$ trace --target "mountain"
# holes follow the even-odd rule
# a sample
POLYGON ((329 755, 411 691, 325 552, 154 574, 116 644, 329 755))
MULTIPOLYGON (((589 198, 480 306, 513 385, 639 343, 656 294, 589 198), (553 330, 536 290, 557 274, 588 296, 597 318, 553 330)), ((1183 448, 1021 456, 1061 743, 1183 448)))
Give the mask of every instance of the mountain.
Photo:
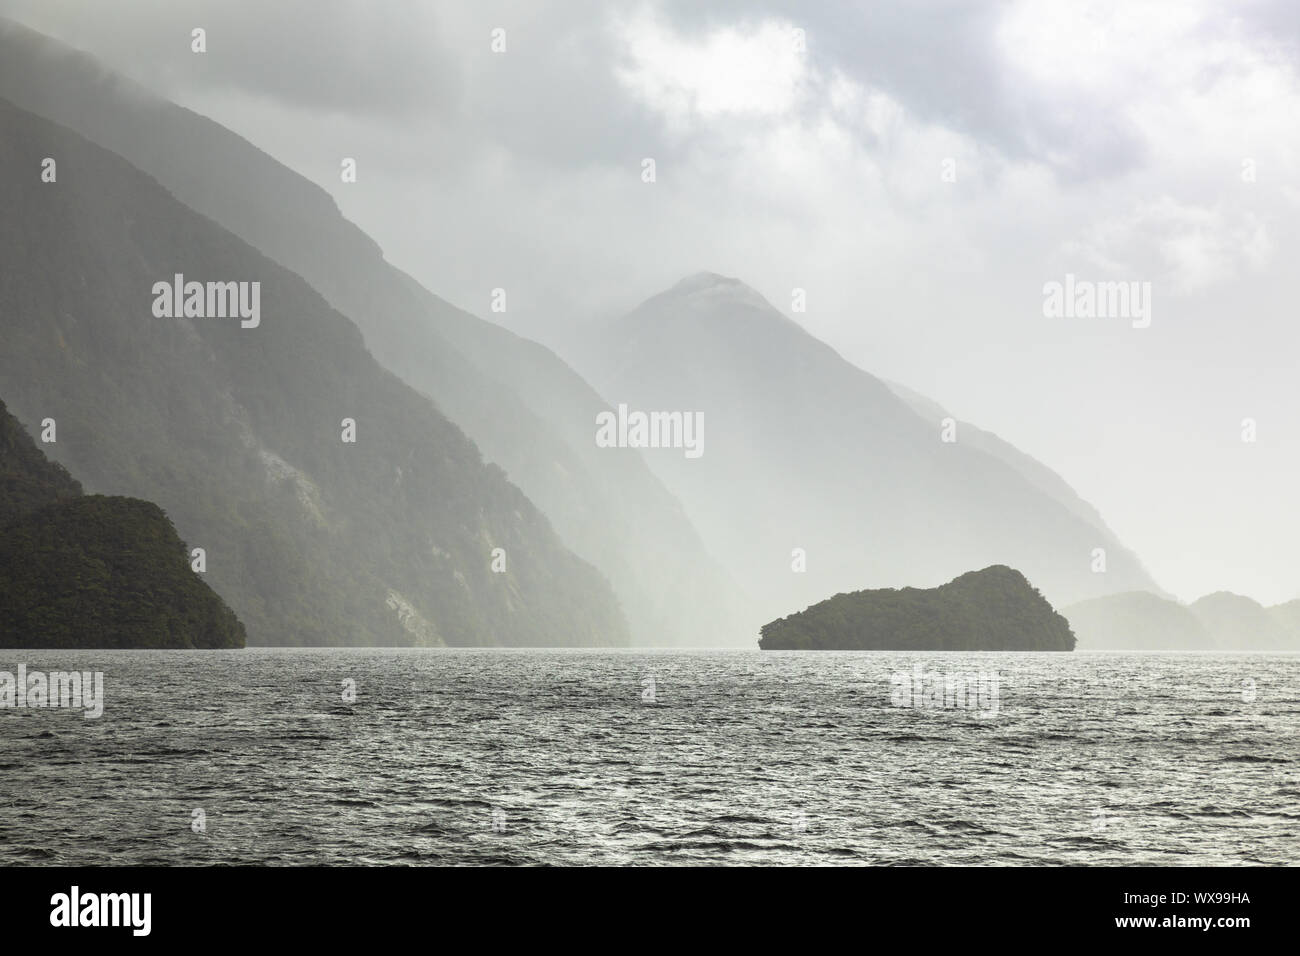
POLYGON ((995 566, 964 574, 940 587, 866 590, 837 595, 806 610, 769 623, 761 629, 760 647, 765 650, 923 650, 946 651, 1071 651, 1076 642, 1066 619, 1057 613, 1020 572, 1006 566, 995 566))
POLYGON ((1078 639, 1078 650, 1205 651, 1221 649, 1220 639, 1187 606, 1159 595, 1143 591, 1135 591, 1095 598, 1065 607, 1061 611, 1069 621, 1078 639))
POLYGON ((1259 603, 1248 597, 1222 591, 1203 596, 1189 606, 1190 610, 1211 634, 1216 635, 1220 649, 1227 650, 1282 651, 1300 650, 1295 633, 1290 631, 1259 603))
POLYGON ((825 595, 862 586, 884 587, 949 580, 965 568, 1001 564, 1022 568, 1057 605, 1115 591, 1156 588, 1139 563, 1083 506, 1062 502, 1062 490, 1044 491, 1042 475, 1030 476, 959 429, 954 442, 943 442, 940 422, 919 415, 885 383, 851 364, 737 280, 703 272, 650 299, 629 314, 596 327, 574 359, 608 400, 632 410, 703 414, 703 455, 691 458, 678 449, 652 449, 646 459, 680 500, 712 551, 726 556, 766 619, 825 595), (1106 550, 1106 573, 1093 572, 1093 549, 1106 550))
POLYGON ((1062 609, 1079 638, 1079 650, 1202 651, 1254 651, 1261 652, 1300 651, 1300 601, 1267 609, 1252 599, 1227 592, 1216 592, 1188 605, 1147 592, 1131 592, 1088 600, 1062 609))
POLYGON ((1300 650, 1300 598, 1283 604, 1273 606, 1267 609, 1269 614, 1277 625, 1290 635, 1290 647, 1294 650, 1300 650))
POLYGON ((83 496, 81 487, 63 467, 47 459, 0 400, 0 648, 243 648, 246 631, 231 609, 191 568, 189 553, 165 514, 154 503, 125 497, 83 496))
POLYGON ((564 547, 543 515, 431 402, 379 366, 366 350, 359 330, 300 278, 179 201, 125 160, 61 127, 0 101, 0 384, 18 417, 33 421, 55 419, 58 437, 46 449, 91 489, 157 501, 189 543, 206 550, 208 579, 247 625, 250 643, 313 645, 619 645, 627 643, 626 623, 605 578, 564 547), (170 317, 173 278, 200 283, 193 297, 183 288, 183 317, 170 317), (57 181, 40 178, 46 157, 57 160, 57 181), (233 315, 234 292, 249 316, 233 315))
POLYGON ((164 100, 106 69, 92 58, 0 18, 0 93, 21 107, 62 124, 123 157, 158 180, 178 198, 299 275, 357 324, 375 358, 433 401, 547 515, 564 544, 601 570, 614 587, 639 644, 716 643, 751 639, 736 627, 740 599, 736 583, 706 550, 679 503, 655 477, 638 451, 596 447, 594 419, 607 406, 597 392, 551 351, 447 303, 384 260, 378 244, 342 216, 330 195, 220 125, 164 100))
POLYGON ((937 428, 946 418, 954 421, 961 442, 968 447, 995 457, 1016 471, 1043 493, 1051 497, 1082 520, 1104 532, 1108 539, 1114 540, 1114 535, 1107 527, 1096 508, 1082 499, 1060 475, 993 433, 958 419, 936 402, 898 383, 888 382, 888 386, 920 416, 937 428))

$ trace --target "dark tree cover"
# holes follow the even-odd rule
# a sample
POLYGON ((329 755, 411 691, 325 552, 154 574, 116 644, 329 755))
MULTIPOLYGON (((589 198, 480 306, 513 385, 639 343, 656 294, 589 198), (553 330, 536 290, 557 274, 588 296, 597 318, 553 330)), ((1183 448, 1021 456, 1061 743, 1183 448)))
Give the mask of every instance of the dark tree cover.
POLYGON ((82 496, 81 487, 62 466, 48 460, 0 400, 0 647, 57 648, 236 648, 245 646, 245 629, 227 604, 190 568, 188 550, 161 509, 151 502, 126 497, 82 496))
POLYGON ((1069 624, 1018 571, 1000 564, 968 573, 940 587, 867 590, 840 594, 800 612, 762 626, 759 647, 766 650, 811 649, 874 650, 1030 651, 1073 651, 1076 641, 1069 624))

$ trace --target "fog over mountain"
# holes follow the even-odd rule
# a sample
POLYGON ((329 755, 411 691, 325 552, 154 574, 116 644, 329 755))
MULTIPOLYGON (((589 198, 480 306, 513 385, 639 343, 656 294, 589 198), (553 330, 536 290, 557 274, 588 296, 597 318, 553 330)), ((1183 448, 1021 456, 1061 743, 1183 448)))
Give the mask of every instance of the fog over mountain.
POLYGON ((245 623, 251 643, 331 645, 619 645, 628 640, 624 615, 602 574, 564 548, 544 516, 434 405, 374 362, 356 327, 299 278, 179 201, 124 159, 0 99, 1 309, 0 389, 17 418, 61 428, 44 448, 94 492, 144 497, 162 506, 188 544, 206 549, 208 580, 245 623), (210 314, 213 282, 261 290, 251 315, 210 314), (185 276, 200 283, 193 312, 187 285, 183 314, 170 312, 171 292, 156 292, 185 276), (57 159, 58 181, 33 190, 46 159, 57 159))
POLYGON ((1028 480, 1040 491, 1057 500, 1060 504, 1085 521, 1103 531, 1108 538, 1113 537, 1097 509, 1080 497, 1061 476, 991 432, 958 419, 937 403, 900 384, 890 382, 889 387, 923 418, 932 424, 952 419, 964 445, 998 458, 1028 480))
POLYGON ((1283 620, 1251 598, 1226 592, 1217 592, 1198 599, 1189 606, 1191 610, 1208 631, 1219 636, 1219 646, 1224 649, 1246 649, 1271 652, 1300 650, 1300 634, 1288 628, 1283 620))
MULTIPOLYGON (((1183 247, 1172 266, 1128 273, 1108 239, 1066 240, 1062 270, 1029 271, 1034 328, 1024 325, 1024 300, 997 268, 988 277, 1017 317, 1010 327, 980 311, 957 333, 927 303, 886 293, 845 298, 859 270, 840 254, 811 264, 795 249, 781 281, 744 231, 756 208, 752 193, 716 192, 715 211, 734 225, 709 245, 705 226, 681 201, 717 173, 701 120, 724 126, 730 139, 789 120, 802 130, 828 96, 835 123, 847 123, 845 109, 867 109, 863 161, 884 171, 881 149, 901 144, 913 162, 924 157, 909 124, 935 123, 939 173, 925 190, 912 174, 876 183, 913 225, 931 220, 934 188, 1003 189, 1028 167, 1077 176, 1094 190, 1148 162, 1139 128, 1120 122, 1090 138, 1059 130, 1034 103, 1019 128, 1004 115, 976 108, 959 120, 901 64, 885 64, 893 79, 831 70, 848 48, 772 6, 728 28, 669 4, 633 15, 547 22, 508 4, 492 10, 521 24, 494 80, 457 45, 478 21, 464 10, 408 11, 413 37, 377 36, 399 61, 429 42, 439 56, 409 76, 366 70, 360 87, 307 87, 263 63, 235 77, 221 54, 224 23, 246 58, 294 19, 271 20, 267 37, 242 34, 248 18, 199 2, 152 10, 147 23, 120 22, 158 53, 134 71, 114 36, 86 32, 100 12, 75 20, 13 0, 0 0, 0 9, 103 54, 104 61, 13 21, 0 20, 0 95, 124 157, 183 203, 285 269, 361 335, 359 345, 430 407, 532 509, 546 543, 580 562, 565 586, 597 581, 574 643, 749 644, 759 624, 848 590, 935 585, 992 563, 1013 566, 1058 607, 1138 591, 1162 601, 1241 586, 1241 569, 1253 568, 1261 598, 1293 597, 1294 539, 1276 537, 1290 510, 1264 528, 1252 517, 1254 559, 1227 561, 1227 541, 1244 527, 1205 499, 1192 509, 1189 487, 1214 475, 1248 476, 1251 494, 1231 499, 1243 515, 1283 485, 1297 441, 1275 412, 1295 396, 1272 367, 1293 333, 1253 308, 1255 341, 1270 341, 1252 374, 1256 415, 1210 419, 1202 403, 1216 390, 1248 391, 1230 360, 1189 397, 1180 360, 1195 320, 1166 332, 1168 295, 1187 316, 1253 268, 1267 269, 1279 229, 1260 218, 1244 265, 1219 241, 1213 254, 1183 247), (635 160, 633 213, 608 193, 608 173, 620 153, 577 135, 594 166, 580 180, 620 228, 587 243, 587 260, 573 260, 574 224, 591 226, 587 202, 543 235, 533 200, 519 205, 478 181, 479 213, 428 206, 430 184, 441 191, 478 168, 495 133, 457 111, 487 87, 500 107, 508 77, 534 69, 537 83, 576 93, 562 67, 537 63, 537 47, 569 29, 607 43, 587 67, 612 71, 617 83, 589 99, 605 131, 618 129, 656 155, 635 160), (1111 405, 1132 375, 1145 375, 1147 400, 1183 400, 1178 426, 1138 455, 1104 439, 1143 415, 1111 405), (1217 469, 1183 468, 1175 483, 1094 496, 1096 462, 1114 476, 1143 461, 1145 481, 1169 464, 1190 427, 1217 469), (698 425, 697 447, 652 447, 628 434, 627 413, 698 425), (329 118, 373 149, 333 154, 329 176, 302 152, 329 118), (1140 500, 1144 516, 1182 508, 1164 539, 1135 548, 1124 511, 1140 500), (1159 551, 1197 527, 1221 541, 1178 551, 1196 573, 1170 579, 1147 568, 1172 567, 1159 551), (402 165, 415 150, 472 127, 473 133, 426 173, 402 165), (491 221, 500 278, 468 297, 465 276, 484 276, 480 232, 491 221), (771 83, 748 89, 716 86, 729 64, 744 81, 748 54, 768 63, 771 83), (214 48, 170 51, 168 34, 201 15, 214 48), (430 227, 440 232, 405 272, 385 254, 430 227), (1036 137, 1050 133, 1082 151, 1071 163, 1042 151, 1036 137), (409 185, 406 219, 379 212, 398 181, 409 185), (1093 284, 1099 309, 1119 300, 1138 314, 1088 320, 1093 284), (1064 279, 1067 318, 1049 316, 1047 290, 1064 279), (227 117, 231 129, 158 95, 160 90, 227 117), (1110 355, 1086 383, 1074 377, 1098 346, 1110 355), (452 235, 478 249, 471 264, 445 245, 452 235), (657 265, 650 269, 631 250, 652 241, 657 265), (998 351, 1020 355, 1015 375, 999 364, 998 351), (1090 297, 1076 312, 1075 268, 1090 297), (913 340, 895 339, 902 317, 918 330, 913 340), (855 335, 865 329, 882 348, 864 351, 855 335), (434 116, 434 134, 402 124, 434 116), (747 266, 726 275, 710 270, 720 261, 747 266), (989 396, 1016 393, 1015 413, 989 396), (452 305, 443 293, 476 305, 484 315, 452 305), (1029 453, 1062 440, 1049 460, 1029 453), (523 268, 520 235, 532 236, 523 268), (949 172, 974 167, 974 182, 949 172), (845 321, 828 322, 828 300, 845 321)), ((548 151, 548 138, 577 130, 513 116, 495 132, 501 157, 545 156, 531 194, 563 197, 577 144, 548 151)), ((490 617, 519 611, 488 602, 442 636, 407 594, 406 589, 384 580, 385 605, 401 617, 400 641, 512 642, 490 617)), ((795 151, 769 203, 774 217, 828 172, 795 151)), ((1034 16, 1018 8, 1013 15, 967 17, 952 29, 965 37, 1035 31, 1034 16)), ((212 578, 261 642, 275 589, 248 605, 221 589, 250 588, 245 568, 242 583, 212 578)), ((824 191, 800 232, 821 242, 842 229, 824 191)), ((339 42, 340 2, 321 12, 316 56, 339 42)), ((293 407, 303 383, 284 373, 267 398, 293 407)), ((1285 640, 1235 614, 1247 646, 1285 640)), ((326 614, 289 642, 333 643, 326 614)), ((23 385, 11 397, 15 410, 36 415, 35 396, 23 385)), ((435 547, 460 573, 477 552, 435 547)), ((518 641, 563 642, 563 626, 518 641)), ((91 260, 108 254, 81 241, 69 248, 91 260)), ((149 484, 129 493, 165 500, 169 492, 149 484)), ((300 463, 272 450, 288 470, 315 478, 300 463)), ((871 15, 872 36, 888 35, 890 24, 871 15)), ((1008 70, 1003 47, 985 65, 1008 70)), ((1250 49, 1259 36, 1246 30, 1234 42, 1250 49)), ((521 171, 505 157, 501 183, 521 171)), ((88 484, 111 480, 90 466, 88 484)))
POLYGON ((1291 173, 1299 147, 1300 29, 1290 0, 1088 3, 1058 2, 859 4, 653 2, 633 5, 578 2, 385 3, 383 16, 362 0, 265 4, 251 0, 0 1, 0 13, 89 52, 158 93, 214 119, 321 186, 395 264, 445 300, 547 344, 592 315, 616 315, 701 269, 740 278, 855 365, 919 391, 1047 465, 1096 508, 1165 589, 1187 602, 1223 587, 1269 604, 1295 599, 1300 575, 1300 511, 1289 506, 1300 459, 1294 367, 1300 336, 1290 305, 1300 233, 1300 196, 1291 173), (1152 324, 1139 329, 1123 318, 1047 318, 1042 288, 1066 277, 1152 283, 1152 324), (190 32, 207 28, 207 53, 191 52, 190 32), (508 290, 507 311, 488 314, 496 287, 508 290), (358 160, 357 182, 340 180, 342 158, 358 160), (807 291, 806 312, 790 310, 794 288, 807 291), (1241 441, 1243 419, 1257 422, 1256 441, 1241 441), (657 161, 654 182, 642 181, 644 159, 657 161), (493 30, 504 29, 504 52, 492 50, 493 30))
POLYGON ((154 96, 87 57, 14 24, 0 23, 0 88, 23 106, 70 126, 149 172, 183 201, 228 228, 304 278, 358 324, 375 356, 438 404, 547 514, 564 541, 610 576, 641 643, 736 642, 742 638, 732 630, 739 594, 726 572, 705 551, 678 504, 647 469, 635 450, 597 450, 590 423, 605 402, 550 350, 450 305, 386 262, 375 242, 342 217, 328 194, 217 124, 154 96))
POLYGON ((1300 228, 1300 4, 1293 0, 745 0, 0 0, 0 882, 8 941, 86 929, 85 938, 339 946, 347 930, 428 929, 428 867, 594 867, 615 904, 612 867, 878 867, 884 911, 911 926, 941 906, 1014 943, 1167 927, 1239 941, 1287 921, 1279 868, 1297 864, 1300 805, 1300 325, 1294 311, 1300 228), (351 901, 353 918, 321 918, 321 898, 351 901))
POLYGON ((1194 651, 1208 652, 1220 649, 1218 637, 1207 630, 1194 612, 1177 602, 1143 590, 1095 598, 1065 607, 1061 610, 1070 622, 1078 641, 1078 649, 1090 651, 1131 650, 1179 652, 1194 651))
POLYGON ((1253 652, 1272 653, 1300 651, 1300 615, 1296 614, 1297 602, 1267 608, 1245 596, 1219 591, 1187 605, 1147 592, 1130 592, 1087 600, 1062 609, 1077 634, 1080 650, 1104 651, 1111 650, 1179 652, 1253 652))
POLYGON ((768 621, 834 594, 868 587, 937 586, 969 569, 1004 563, 1018 569, 1057 606, 1099 594, 1156 587, 1138 561, 1064 485, 1035 463, 970 428, 975 443, 966 442, 966 426, 955 426, 946 442, 943 418, 919 413, 885 383, 847 362, 736 279, 704 272, 687 278, 619 319, 592 327, 576 360, 610 402, 641 410, 699 412, 704 422, 704 453, 694 459, 678 448, 648 451, 646 458, 681 500, 708 543, 727 560, 750 589, 750 606, 768 621), (1104 571, 1094 564, 1096 548, 1104 551, 1104 571))

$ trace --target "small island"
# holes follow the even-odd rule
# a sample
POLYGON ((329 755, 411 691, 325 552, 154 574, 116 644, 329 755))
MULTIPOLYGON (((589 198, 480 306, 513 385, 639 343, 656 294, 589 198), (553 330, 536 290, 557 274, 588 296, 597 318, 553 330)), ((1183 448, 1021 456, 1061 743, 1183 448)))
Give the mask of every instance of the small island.
POLYGON ((942 651, 1073 651, 1076 640, 1068 622, 1019 571, 1001 564, 970 572, 934 589, 878 589, 839 594, 802 611, 766 624, 761 629, 759 647, 765 650, 919 650, 942 651))

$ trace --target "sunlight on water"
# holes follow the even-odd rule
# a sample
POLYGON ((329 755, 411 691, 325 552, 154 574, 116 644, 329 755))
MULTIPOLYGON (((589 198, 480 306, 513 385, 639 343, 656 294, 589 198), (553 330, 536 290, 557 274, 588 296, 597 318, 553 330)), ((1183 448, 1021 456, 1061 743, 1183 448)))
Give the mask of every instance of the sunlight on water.
POLYGON ((1300 856, 1300 656, 513 651, 253 650, 242 652, 6 652, 0 668, 95 669, 105 672, 104 715, 95 721, 68 710, 0 710, 0 863, 314 863, 1205 864, 1296 863, 1300 856), (898 687, 910 685, 919 665, 926 676, 995 675, 996 699, 970 705, 899 706, 898 687))

